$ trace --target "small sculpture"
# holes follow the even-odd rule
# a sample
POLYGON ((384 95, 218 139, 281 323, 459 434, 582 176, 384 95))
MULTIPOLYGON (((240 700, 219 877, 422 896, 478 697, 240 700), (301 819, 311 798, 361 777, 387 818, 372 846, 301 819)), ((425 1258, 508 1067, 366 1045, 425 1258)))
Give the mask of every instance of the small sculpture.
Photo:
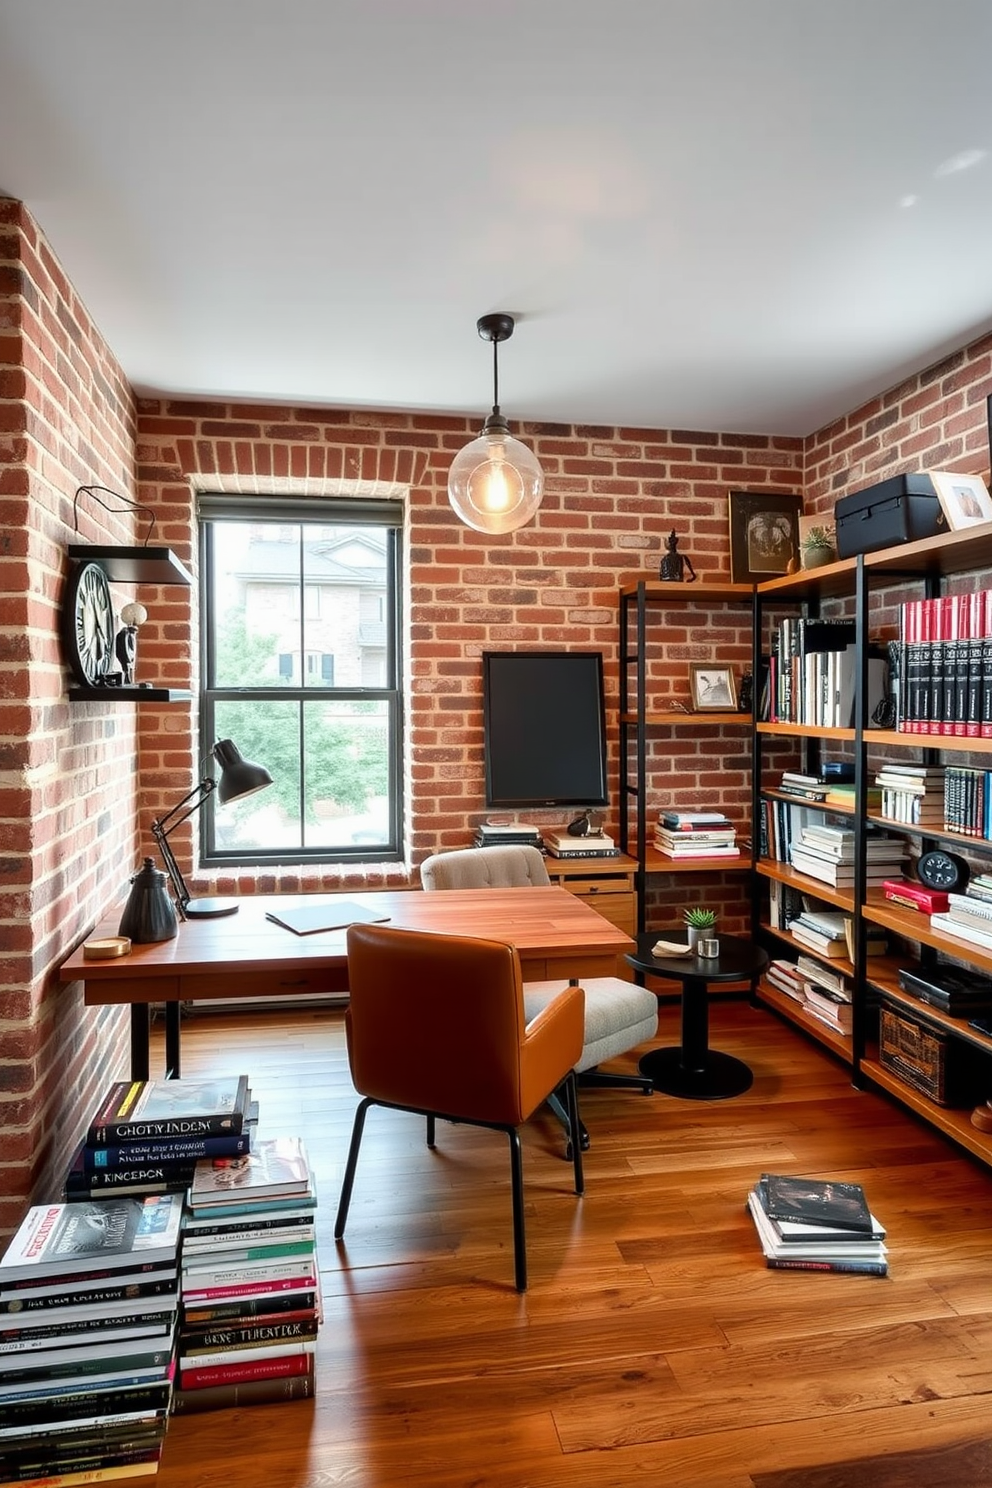
POLYGON ((135 675, 138 627, 147 620, 147 609, 137 601, 123 605, 120 615, 122 626, 115 638, 115 652, 123 674, 122 685, 132 687, 135 683, 135 675))
POLYGON ((666 542, 667 551, 661 562, 660 569, 660 577, 662 581, 691 582, 697 578, 690 559, 677 551, 679 539, 673 529, 666 542), (686 579, 686 568, 689 572, 686 579))

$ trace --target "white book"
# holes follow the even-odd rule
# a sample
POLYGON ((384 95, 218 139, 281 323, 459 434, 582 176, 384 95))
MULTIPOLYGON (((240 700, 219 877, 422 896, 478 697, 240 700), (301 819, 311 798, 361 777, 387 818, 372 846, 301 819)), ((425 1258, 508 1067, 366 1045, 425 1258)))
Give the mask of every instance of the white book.
POLYGON ((992 950, 992 923, 987 931, 954 919, 949 913, 930 915, 930 927, 938 932, 985 949, 992 950))
POLYGON ((949 905, 951 910, 960 910, 969 915, 985 920, 992 921, 992 904, 986 901, 967 894, 949 893, 948 898, 949 905))

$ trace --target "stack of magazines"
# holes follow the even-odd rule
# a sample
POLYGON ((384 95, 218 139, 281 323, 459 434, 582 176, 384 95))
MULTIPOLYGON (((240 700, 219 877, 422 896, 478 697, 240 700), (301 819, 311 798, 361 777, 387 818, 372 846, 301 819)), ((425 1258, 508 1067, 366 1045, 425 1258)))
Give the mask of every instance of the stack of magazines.
POLYGON ((768 1268, 844 1272, 886 1277, 888 1270, 885 1230, 871 1212, 860 1184, 764 1173, 749 1194, 747 1202, 768 1268))

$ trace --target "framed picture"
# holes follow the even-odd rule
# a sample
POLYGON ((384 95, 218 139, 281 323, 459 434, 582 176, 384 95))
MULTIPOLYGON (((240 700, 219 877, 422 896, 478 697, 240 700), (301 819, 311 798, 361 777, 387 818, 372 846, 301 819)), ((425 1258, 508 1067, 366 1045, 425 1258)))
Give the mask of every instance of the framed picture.
POLYGON ((731 576, 734 583, 755 583, 782 575, 799 566, 799 519, 803 504, 801 494, 731 491, 729 497, 731 576))
POLYGON ((732 670, 728 667, 716 664, 691 664, 690 669, 690 687, 693 710, 698 711, 714 710, 725 711, 737 710, 737 703, 735 684, 732 670))
POLYGON ((978 476, 939 471, 929 472, 949 529, 954 531, 992 520, 992 500, 982 478, 978 476))

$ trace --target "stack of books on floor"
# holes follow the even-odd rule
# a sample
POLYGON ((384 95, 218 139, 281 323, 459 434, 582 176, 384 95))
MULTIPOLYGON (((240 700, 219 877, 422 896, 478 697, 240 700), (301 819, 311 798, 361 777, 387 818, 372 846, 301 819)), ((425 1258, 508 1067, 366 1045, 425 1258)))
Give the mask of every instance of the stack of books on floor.
POLYGON ((181 1252, 181 1309, 177 1388, 172 1409, 179 1413, 311 1397, 313 1393, 315 1345, 321 1316, 315 1240, 316 1191, 304 1144, 297 1136, 258 1140, 248 1156, 199 1162, 191 1186, 181 1252))
POLYGON ((0 1481, 66 1483, 155 1474, 159 1465, 173 1391, 178 1294, 178 1253, 184 1196, 117 1197, 102 1203, 54 1203, 31 1208, 0 1261, 0 1481))
MULTIPOLYGON (((798 839, 791 846, 789 860, 797 871, 837 888, 854 888, 854 830, 824 823, 803 825, 798 839)), ((869 834, 865 841, 866 879, 868 884, 880 884, 898 870, 905 856, 906 847, 903 841, 878 834, 869 834)))
POLYGON ((64 1195, 67 1201, 95 1201, 114 1196, 186 1192, 192 1182, 198 1160, 207 1157, 232 1157, 249 1152, 252 1110, 247 1076, 216 1079, 184 1079, 114 1083, 102 1101, 84 1140, 77 1148, 65 1180, 64 1195))
POLYGON ((721 812, 686 811, 673 810, 662 813, 656 826, 654 845, 660 853, 676 861, 699 859, 740 859, 741 851, 736 842, 736 830, 728 818, 721 812))
POLYGON ((870 1211, 862 1186, 858 1184, 763 1173, 748 1196, 747 1206, 756 1228, 767 1267, 774 1269, 847 1272, 877 1276, 889 1274, 884 1228, 870 1211))

